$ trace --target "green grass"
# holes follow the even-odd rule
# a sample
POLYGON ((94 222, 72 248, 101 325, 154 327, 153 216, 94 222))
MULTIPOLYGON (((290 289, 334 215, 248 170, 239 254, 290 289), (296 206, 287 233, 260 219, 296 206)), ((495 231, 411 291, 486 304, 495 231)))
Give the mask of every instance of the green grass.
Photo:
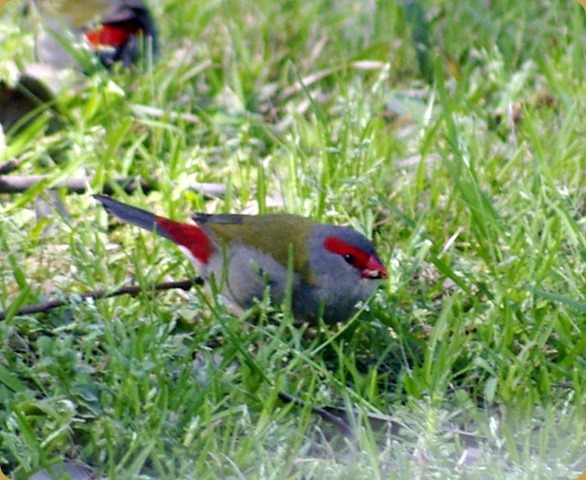
MULTIPOLYGON (((145 293, 92 302, 74 301, 70 307, 39 315, 9 316, 0 325, 0 467, 15 480, 62 459, 80 459, 108 478, 398 478, 575 479, 586 467, 586 232, 585 211, 586 15, 577 2, 358 2, 170 1, 152 3, 163 43, 160 58, 139 72, 94 72, 79 90, 66 89, 57 97, 65 128, 47 137, 36 123, 0 151, 0 160, 20 159, 19 175, 47 174, 47 182, 19 195, 0 194, 0 311, 58 297, 137 282, 145 293), (157 189, 148 194, 115 192, 115 198, 183 220, 193 211, 248 212, 283 210, 353 227, 372 237, 392 274, 359 316, 345 325, 313 331, 294 326, 288 314, 265 304, 241 318, 231 315, 218 300, 198 290, 150 295, 149 286, 167 279, 183 279, 196 273, 171 242, 113 223, 90 196, 57 193, 71 215, 35 219, 35 200, 59 180, 88 175, 92 192, 100 192, 109 180, 130 176, 156 179, 157 189), (345 439, 336 427, 312 413, 310 406, 347 410, 355 436, 345 439), (220 182, 227 187, 226 195, 209 199, 189 189, 196 182, 220 182), (307 405, 284 404, 278 397, 279 390, 302 399, 307 405)), ((27 61, 32 57, 32 34, 22 25, 17 4, 8 6, 1 22, 0 74, 6 77, 8 60, 27 61)))

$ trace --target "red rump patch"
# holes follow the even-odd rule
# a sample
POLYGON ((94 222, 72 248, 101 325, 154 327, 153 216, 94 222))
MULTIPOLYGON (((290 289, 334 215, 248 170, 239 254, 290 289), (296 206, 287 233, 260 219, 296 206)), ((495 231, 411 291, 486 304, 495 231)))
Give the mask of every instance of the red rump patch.
POLYGON ((96 47, 101 46, 109 46, 118 48, 127 42, 131 35, 135 34, 139 29, 133 22, 124 22, 117 24, 105 24, 96 30, 86 32, 86 37, 89 42, 96 47))
POLYGON ((172 240, 179 245, 187 248, 196 259, 203 264, 207 264, 211 255, 213 250, 211 241, 206 233, 199 226, 176 222, 162 217, 156 217, 156 222, 165 233, 167 233, 172 240))

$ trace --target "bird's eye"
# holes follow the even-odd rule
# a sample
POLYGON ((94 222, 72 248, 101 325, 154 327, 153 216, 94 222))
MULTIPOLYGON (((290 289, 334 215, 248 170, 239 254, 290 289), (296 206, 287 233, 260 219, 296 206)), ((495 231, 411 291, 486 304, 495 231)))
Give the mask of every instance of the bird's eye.
POLYGON ((344 255, 343 256, 344 260, 350 265, 354 265, 356 261, 356 257, 354 255, 350 254, 346 254, 344 255))

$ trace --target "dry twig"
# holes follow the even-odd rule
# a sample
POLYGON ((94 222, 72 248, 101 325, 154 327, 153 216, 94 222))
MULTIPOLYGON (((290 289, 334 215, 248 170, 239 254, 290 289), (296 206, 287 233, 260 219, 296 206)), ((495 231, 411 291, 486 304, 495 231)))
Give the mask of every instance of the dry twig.
MULTIPOLYGON (((193 285, 202 285, 204 280, 199 277, 173 282, 166 282, 154 285, 154 287, 145 289, 135 285, 122 287, 114 291, 106 290, 102 290, 76 295, 68 295, 62 299, 57 299, 37 304, 31 305, 21 308, 15 312, 15 316, 40 313, 45 313, 51 310, 68 305, 79 299, 95 299, 110 298, 122 295, 136 295, 145 290, 161 291, 175 289, 189 290, 193 285)), ((0 320, 6 319, 8 311, 0 311, 0 320)))
MULTIPOLYGON (((35 186, 44 181, 46 181, 51 177, 44 175, 31 175, 27 176, 9 175, 0 175, 0 193, 21 193, 35 186)), ((139 188, 146 193, 157 189, 157 182, 154 180, 150 181, 137 177, 128 177, 126 178, 116 179, 112 182, 115 183, 127 193, 131 193, 135 191, 139 188)), ((73 193, 83 193, 87 191, 92 180, 87 177, 73 177, 61 182, 56 183, 49 188, 54 189, 64 188, 73 193)), ((194 183, 189 187, 195 192, 211 196, 220 196, 225 194, 225 185, 217 183, 194 183)), ((105 184, 103 188, 103 193, 110 194, 114 193, 114 189, 111 184, 105 184)), ((10 168, 9 164, 6 168, 10 168)))
MULTIPOLYGON (((323 408, 310 406, 311 412, 317 415, 325 421, 337 427, 345 437, 354 438, 354 433, 350 425, 341 417, 334 414, 323 408)), ((306 402, 298 398, 292 396, 282 391, 278 391, 278 397, 285 403, 290 403, 301 406, 305 406, 306 402)))

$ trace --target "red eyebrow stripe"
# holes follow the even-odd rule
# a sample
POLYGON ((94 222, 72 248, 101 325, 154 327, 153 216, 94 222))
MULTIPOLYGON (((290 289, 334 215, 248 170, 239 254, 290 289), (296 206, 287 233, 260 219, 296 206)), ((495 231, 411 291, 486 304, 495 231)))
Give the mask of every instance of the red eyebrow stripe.
POLYGON ((172 240, 179 245, 187 248, 196 259, 203 264, 207 264, 213 251, 212 242, 208 236, 199 226, 176 222, 172 220, 160 217, 156 217, 156 221, 162 230, 167 233, 172 240))
POLYGON ((332 253, 344 256, 345 255, 352 255, 356 260, 356 268, 365 268, 371 255, 366 253, 362 250, 346 243, 338 238, 334 237, 327 237, 323 244, 326 249, 332 253))

